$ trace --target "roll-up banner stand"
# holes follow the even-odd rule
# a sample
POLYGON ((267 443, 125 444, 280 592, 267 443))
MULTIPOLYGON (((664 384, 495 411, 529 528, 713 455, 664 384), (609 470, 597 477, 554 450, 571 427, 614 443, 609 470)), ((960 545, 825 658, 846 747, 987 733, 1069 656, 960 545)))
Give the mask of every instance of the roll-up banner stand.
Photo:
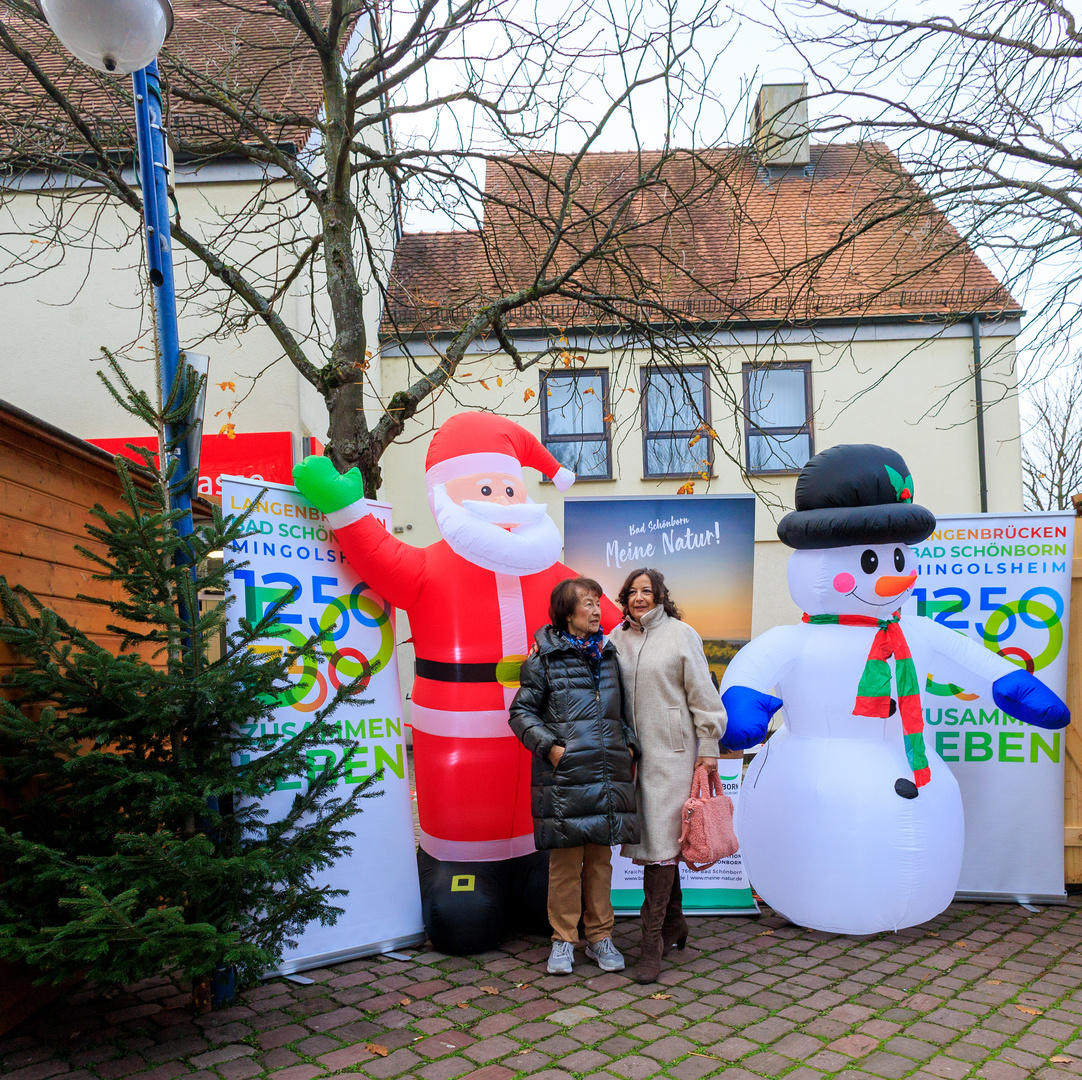
MULTIPOLYGON (((751 495, 693 495, 646 497, 567 497, 564 501, 565 563, 599 582, 608 596, 614 600, 629 571, 646 565, 662 571, 671 595, 687 621, 701 636, 712 673, 719 683, 730 659, 751 636, 755 498, 751 495)), ((759 911, 738 853, 699 873, 680 866, 684 911, 694 914, 755 914, 759 911)), ((613 909, 619 914, 638 914, 643 902, 642 868, 619 855, 618 848, 613 855, 613 909)), ((725 791, 735 802, 739 797, 743 757, 720 759, 719 768, 725 791)))
MULTIPOLYGON (((1065 732, 1037 729, 1006 716, 993 700, 969 692, 966 687, 935 679, 935 673, 922 672, 927 739, 956 775, 962 794, 965 820, 965 845, 958 895, 966 899, 1056 902, 1065 899, 1063 849, 1065 732)), ((1073 551, 1074 515, 1070 512, 1005 514, 1001 515, 937 515, 937 528, 927 540, 913 546, 919 562, 919 580, 908 608, 967 635, 1030 671, 1063 699, 1066 695, 1068 622, 1073 551)))
MULTIPOLYGON (((286 737, 301 729, 341 683, 357 677, 364 661, 382 661, 361 694, 362 704, 343 703, 334 715, 344 740, 356 743, 341 782, 344 797, 352 786, 382 768, 383 780, 373 788, 380 797, 363 800, 361 812, 350 820, 352 855, 341 857, 317 882, 347 892, 335 902, 345 910, 334 925, 310 924, 299 937, 296 948, 287 951, 277 972, 286 974, 424 942, 398 669, 395 657, 394 611, 366 586, 361 572, 346 562, 323 515, 290 486, 222 476, 223 513, 239 513, 257 501, 244 538, 233 544, 229 557, 244 565, 232 573, 228 591, 235 599, 228 616, 228 629, 234 631, 242 614, 256 619, 283 590, 298 588, 298 595, 280 614, 286 640, 299 643, 321 630, 332 629, 327 648, 319 648, 317 675, 305 694, 278 707, 271 730, 286 737)), ((262 800, 271 818, 283 814, 308 777, 298 775, 262 800)), ((308 751, 309 772, 326 768, 344 752, 341 746, 331 745, 308 751)), ((390 506, 373 502, 372 511, 389 529, 390 506)), ((282 648, 272 638, 255 647, 268 651, 282 648)))

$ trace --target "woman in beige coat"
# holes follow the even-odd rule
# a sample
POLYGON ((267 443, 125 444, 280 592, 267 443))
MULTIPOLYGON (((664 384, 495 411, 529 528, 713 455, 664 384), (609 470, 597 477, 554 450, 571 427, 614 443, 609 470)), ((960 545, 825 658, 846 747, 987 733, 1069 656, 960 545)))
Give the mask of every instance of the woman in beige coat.
POLYGON ((631 572, 617 597, 627 618, 610 636, 617 649, 627 717, 631 720, 641 747, 637 781, 641 843, 623 845, 621 854, 644 866, 644 904, 642 910, 642 942, 636 980, 643 984, 657 981, 663 956, 675 945, 683 949, 688 929, 683 913, 679 874, 679 840, 683 802, 688 798, 696 763, 716 771, 720 739, 725 727, 725 714, 711 677, 699 634, 683 621, 667 591, 662 573, 647 567, 631 572))

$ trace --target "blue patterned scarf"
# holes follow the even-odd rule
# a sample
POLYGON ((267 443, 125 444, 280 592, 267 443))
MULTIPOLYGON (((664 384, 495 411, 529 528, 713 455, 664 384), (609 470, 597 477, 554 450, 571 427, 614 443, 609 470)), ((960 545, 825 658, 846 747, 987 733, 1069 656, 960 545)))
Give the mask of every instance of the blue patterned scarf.
POLYGON ((561 635, 581 652, 587 660, 595 679, 599 681, 604 639, 604 634, 600 630, 583 638, 576 637, 567 631, 561 631, 561 635))

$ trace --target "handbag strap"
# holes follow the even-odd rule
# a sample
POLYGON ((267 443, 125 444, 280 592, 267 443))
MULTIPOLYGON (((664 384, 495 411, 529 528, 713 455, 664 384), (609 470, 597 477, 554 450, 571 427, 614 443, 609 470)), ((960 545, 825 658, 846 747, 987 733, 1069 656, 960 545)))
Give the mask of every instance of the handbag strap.
POLYGON ((724 794, 724 788, 720 780, 718 770, 709 771, 703 764, 695 765, 690 794, 692 798, 705 798, 717 797, 724 794))

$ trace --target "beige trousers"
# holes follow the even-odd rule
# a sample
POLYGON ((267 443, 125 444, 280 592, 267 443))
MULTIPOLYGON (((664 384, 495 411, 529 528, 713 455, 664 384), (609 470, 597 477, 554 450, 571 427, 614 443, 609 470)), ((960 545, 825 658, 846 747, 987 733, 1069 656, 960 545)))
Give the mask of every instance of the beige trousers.
POLYGON ((578 942, 578 924, 582 909, 582 899, 585 894, 584 926, 587 942, 594 943, 612 935, 614 916, 611 900, 611 847, 588 844, 580 847, 552 849, 549 854, 548 917, 553 929, 552 941, 578 942))

